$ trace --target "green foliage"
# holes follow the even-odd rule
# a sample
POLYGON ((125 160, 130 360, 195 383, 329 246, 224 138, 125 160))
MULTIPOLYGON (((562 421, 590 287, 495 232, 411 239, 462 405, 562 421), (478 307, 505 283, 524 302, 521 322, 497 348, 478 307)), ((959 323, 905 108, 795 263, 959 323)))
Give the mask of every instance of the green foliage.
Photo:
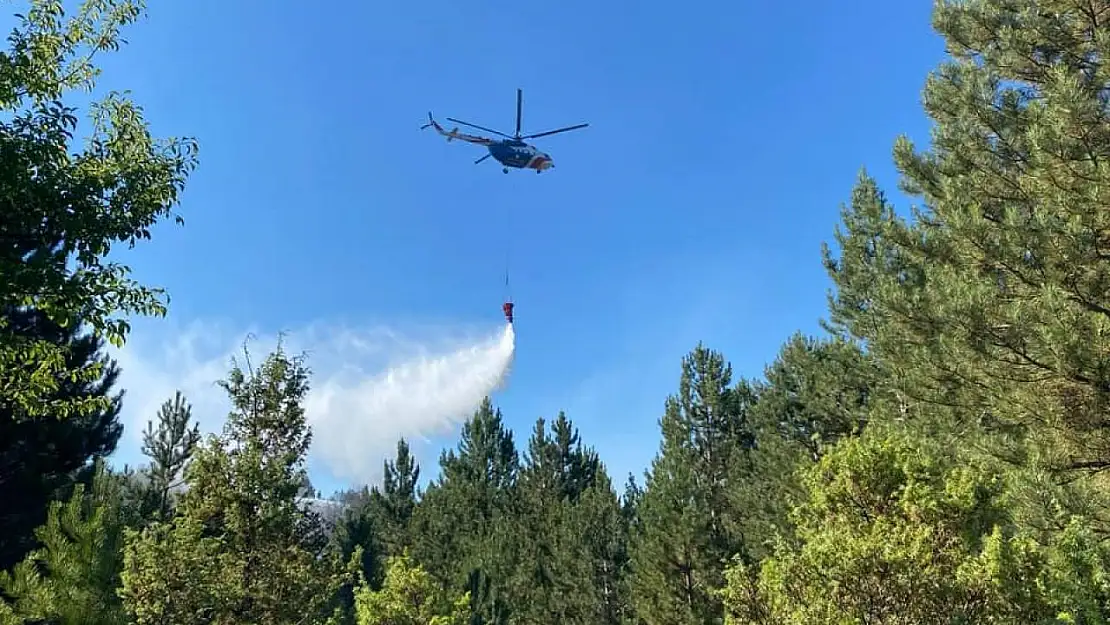
POLYGON ((750 386, 743 382, 732 387, 731 368, 720 354, 699 345, 683 359, 678 394, 668 398, 661 424, 663 439, 660 452, 653 461, 644 494, 637 507, 639 525, 631 544, 631 586, 638 617, 650 625, 712 622, 721 618, 722 606, 715 592, 723 583, 724 561, 744 548, 741 539, 733 531, 728 518, 733 512, 725 485, 735 463, 740 463, 755 441, 747 414, 753 398, 750 386))
POLYGON ((583 492, 576 506, 573 517, 577 532, 581 539, 580 547, 585 550, 584 558, 591 568, 587 585, 588 595, 594 597, 594 603, 585 611, 591 623, 616 624, 629 622, 635 617, 629 589, 629 544, 630 522, 621 506, 621 502, 604 470, 600 470, 593 484, 583 492))
POLYGON ((869 405, 879 373, 875 364, 856 345, 841 339, 820 340, 796 334, 783 346, 778 357, 765 371, 765 381, 757 385, 758 402, 753 410, 753 420, 776 429, 776 434, 804 450, 811 460, 817 461, 828 447, 845 437, 860 433, 867 422, 869 405))
MULTIPOLYGON (((136 0, 87 0, 72 17, 65 17, 61 1, 34 0, 9 37, 9 50, 0 55, 0 108, 11 117, 0 125, 0 197, 6 198, 0 236, 11 242, 0 253, 0 311, 30 305, 63 327, 84 323, 117 347, 125 340, 129 327, 123 316, 131 314, 165 314, 163 292, 135 282, 127 265, 103 261, 113 245, 149 239, 151 227, 170 214, 195 163, 196 142, 181 139, 159 140, 151 137, 140 108, 120 93, 111 93, 91 107, 91 134, 80 152, 71 151, 77 120, 74 108, 62 104, 61 97, 75 89, 92 89, 99 71, 91 62, 96 53, 118 49, 120 30, 138 19, 144 7, 136 0)), ((107 397, 57 397, 60 376, 89 382, 100 376, 101 365, 66 366, 64 349, 54 343, 14 333, 6 319, 0 319, 0 405, 21 417, 60 418, 110 409, 107 397)))
POLYGON ((493 610, 491 601, 505 592, 505 585, 515 566, 515 555, 504 547, 509 544, 514 533, 515 518, 513 514, 520 460, 511 431, 504 426, 501 414, 487 397, 463 427, 457 449, 444 452, 440 457, 441 475, 430 483, 412 517, 415 538, 412 555, 417 562, 448 587, 463 588, 477 571, 484 580, 491 580, 494 589, 489 593, 472 593, 472 600, 479 603, 476 613, 493 610))
POLYGON ((174 619, 175 623, 225 622, 328 623, 337 593, 348 575, 335 552, 327 548, 320 519, 296 500, 304 475, 303 462, 311 439, 302 404, 308 391, 308 371, 300 358, 287 356, 280 345, 255 371, 247 353, 245 370, 235 363, 223 384, 233 405, 222 437, 213 437, 197 450, 187 473, 189 489, 181 499, 178 513, 169 524, 156 524, 129 538, 123 593, 129 611, 140 625, 174 619), (196 564, 187 568, 165 567, 161 558, 180 547, 196 564), (199 603, 183 603, 184 598, 163 590, 192 586, 187 595, 199 603))
POLYGON ((1012 523, 1007 475, 932 442, 892 433, 843 441, 803 476, 808 499, 793 512, 798 544, 780 542, 774 553, 757 568, 738 562, 730 571, 724 593, 730 623, 820 624, 863 623, 1054 623, 1066 613, 1078 610, 1085 622, 1106 622, 1108 551, 1078 519, 1072 519, 1067 530, 1043 546, 1012 523))
POLYGON ((0 405, 0 501, 6 502, 0 514, 0 570, 10 569, 36 547, 33 531, 46 521, 48 506, 53 499, 67 498, 75 480, 88 484, 93 462, 113 452, 122 432, 119 416, 122 392, 114 392, 120 371, 114 362, 102 353, 103 341, 75 326, 62 327, 48 319, 42 312, 30 309, 7 310, 4 315, 10 332, 30 339, 47 341, 63 350, 66 366, 69 370, 99 365, 102 377, 91 380, 73 380, 60 375, 52 397, 59 400, 99 397, 107 400, 108 410, 89 412, 66 419, 29 420, 21 417, 0 405))
POLYGON ((147 486, 147 504, 154 519, 167 520, 171 512, 172 492, 183 484, 184 471, 200 439, 199 424, 191 423, 191 407, 185 400, 181 392, 177 391, 172 400, 166 400, 159 410, 157 427, 149 420, 143 436, 142 453, 152 460, 146 473, 149 480, 147 486))
MULTIPOLYGON (((43 466, 40 507, 22 515, 24 531, 45 518, 37 534, 43 546, 0 579, 0 622, 180 624, 313 623, 480 625, 932 624, 1046 625, 1110 623, 1110 420, 1110 190, 1106 15, 1107 0, 936 0, 933 20, 953 57, 927 79, 924 106, 936 125, 928 152, 901 138, 894 148, 904 190, 924 200, 908 218, 898 215, 873 179, 861 173, 824 261, 834 283, 824 338, 792 335, 758 380, 735 380, 724 356, 699 344, 682 359, 682 374, 659 422, 662 440, 642 488, 631 476, 619 497, 601 460, 564 414, 537 422, 523 454, 499 411, 487 397, 463 427, 457 447, 440 455, 440 473, 421 493, 419 468, 406 440, 385 467, 383 483, 352 490, 332 535, 297 498, 316 494, 303 465, 311 439, 303 408, 310 372, 280 347, 259 367, 234 365, 224 385, 234 405, 224 432, 202 443, 179 394, 144 437, 151 483, 125 470, 46 508, 100 448, 91 444, 43 466), (173 506, 168 495, 184 468, 189 489, 173 506)), ((126 335, 125 313, 164 313, 163 293, 131 281, 126 267, 101 261, 114 243, 142 239, 173 207, 195 159, 191 141, 154 141, 135 106, 115 93, 94 108, 94 135, 82 153, 69 154, 74 112, 56 101, 69 89, 91 85, 96 71, 82 51, 115 48, 118 31, 142 12, 129 0, 90 0, 67 22, 54 2, 36 1, 10 40, 13 52, 0 57, 0 102, 13 116, 0 130, 0 195, 19 209, 2 211, 0 237, 15 242, 0 257, 0 420, 0 489, 11 487, 12 465, 84 432, 103 414, 105 450, 112 446, 111 367, 68 348, 81 320, 117 344, 126 335), (27 332, 19 324, 29 314, 51 321, 54 334, 27 332)), ((0 531, 0 548, 16 544, 0 531)))
POLYGON ((510 586, 514 620, 526 622, 594 623, 616 621, 623 609, 619 588, 623 564, 624 548, 619 505, 608 478, 594 451, 581 445, 578 432, 561 412, 552 423, 550 436, 543 418, 537 420, 528 448, 518 483, 513 541, 516 563, 510 586))
POLYGON ((240 597, 241 589, 238 583, 243 565, 224 537, 217 535, 207 535, 202 521, 188 516, 179 516, 170 523, 155 523, 141 530, 128 529, 125 541, 123 585, 120 593, 132 622, 136 624, 189 624, 230 622, 227 615, 240 597))
MULTIPOLYGON (((828 262, 839 291, 833 302, 834 317, 851 333, 862 338, 896 376, 895 384, 910 406, 944 405, 960 426, 980 421, 1011 439, 1031 437, 1046 449, 1042 459, 1059 472, 1098 469, 1110 464, 1110 430, 1099 416, 1110 401, 1110 370, 1105 363, 1110 343, 1110 263, 1106 251, 1110 222, 1105 196, 1109 174, 1100 155, 1110 146, 1105 120, 1106 72, 1101 2, 976 0, 937 3, 933 24, 946 39, 952 58, 929 77, 924 93, 925 109, 936 124, 930 151, 918 151, 906 137, 896 142, 895 159, 907 190, 922 197, 925 206, 911 224, 895 216, 870 178, 861 180, 839 236, 842 258, 828 262)), ((1005 445, 1000 453, 1019 454, 1005 445)))
POLYGON ((392 555, 401 555, 410 545, 407 529, 417 502, 418 492, 417 483, 419 479, 420 469, 412 456, 407 442, 403 438, 398 441, 395 460, 384 462, 383 485, 382 490, 373 489, 370 494, 382 538, 388 553, 392 555))
POLYGON ((122 625, 128 621, 116 594, 122 562, 123 528, 120 519, 119 503, 121 499, 118 480, 100 464, 94 474, 91 491, 87 493, 84 484, 77 484, 68 502, 52 502, 45 524, 34 532, 42 547, 33 551, 10 572, 0 572, 0 622, 4 625, 21 625, 26 621, 55 623, 59 625, 122 625))
POLYGON ((380 531, 375 520, 380 517, 376 512, 367 490, 365 490, 355 496, 347 498, 346 508, 337 521, 335 529, 331 537, 331 543, 345 560, 352 562, 357 573, 357 580, 353 579, 346 580, 339 590, 338 602, 345 616, 344 623, 354 623, 356 581, 373 589, 380 589, 384 574, 384 561, 388 556, 381 537, 384 532, 380 531))
POLYGON ((470 615, 468 619, 468 625, 510 625, 511 608, 507 599, 507 595, 499 586, 495 586, 493 578, 481 568, 472 568, 468 574, 465 586, 466 592, 470 599, 470 615))
MULTIPOLYGON (((379 589, 385 572, 383 566, 387 557, 405 555, 411 544, 410 522, 420 493, 417 485, 420 469, 411 453, 407 442, 403 438, 397 442, 396 459, 384 461, 383 488, 373 487, 347 493, 343 498, 347 507, 338 520, 332 539, 344 558, 351 558, 358 548, 362 551, 357 565, 360 580, 369 588, 379 589)), ((339 602, 353 620, 355 585, 347 582, 341 590, 339 602)))
POLYGON ((387 564, 384 582, 380 590, 373 590, 363 583, 356 593, 357 625, 466 625, 469 612, 470 598, 468 594, 452 595, 443 591, 433 578, 406 555, 391 557, 387 564))
POLYGON ((840 440, 858 434, 866 425, 881 377, 873 361, 854 345, 839 338, 819 340, 796 334, 785 343, 777 358, 766 368, 764 379, 753 383, 753 392, 756 397, 749 410, 754 442, 753 448, 731 467, 728 492, 732 512, 728 519, 733 532, 743 537, 743 559, 753 563, 765 556, 770 545, 780 536, 788 536, 793 532, 788 513, 804 497, 797 477, 798 470, 812 465, 840 440))

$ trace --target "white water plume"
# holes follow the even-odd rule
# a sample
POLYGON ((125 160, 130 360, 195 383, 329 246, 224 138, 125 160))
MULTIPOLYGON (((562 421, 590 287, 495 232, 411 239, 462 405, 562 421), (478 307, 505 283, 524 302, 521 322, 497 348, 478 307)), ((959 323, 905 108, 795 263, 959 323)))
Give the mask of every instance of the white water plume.
POLYGON ((369 445, 380 448, 385 441, 377 440, 387 433, 402 431, 409 440, 448 433, 470 416, 483 398, 500 388, 506 380, 515 351, 515 334, 512 324, 506 324, 504 331, 478 343, 438 355, 423 357, 399 364, 374 377, 350 385, 334 380, 313 389, 306 406, 313 430, 313 454, 338 478, 365 484, 381 474, 381 457, 366 452, 369 445))

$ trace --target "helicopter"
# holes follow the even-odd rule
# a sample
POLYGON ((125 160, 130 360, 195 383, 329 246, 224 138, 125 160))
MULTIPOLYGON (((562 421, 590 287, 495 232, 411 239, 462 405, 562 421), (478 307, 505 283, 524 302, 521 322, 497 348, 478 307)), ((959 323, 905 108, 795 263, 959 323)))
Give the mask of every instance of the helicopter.
POLYGON ((486 146, 489 153, 474 161, 477 165, 491 156, 503 165, 502 171, 507 174, 510 168, 525 169, 534 169, 537 174, 555 166, 550 155, 525 142, 526 139, 532 139, 587 127, 588 123, 579 124, 545 132, 522 136, 521 131, 522 99, 522 90, 517 88, 517 106, 516 131, 514 136, 464 121, 448 117, 449 121, 504 137, 504 139, 494 139, 458 132, 458 127, 446 132, 434 119, 431 112, 428 113, 429 123, 421 126, 421 130, 432 127, 449 142, 455 139, 486 146))

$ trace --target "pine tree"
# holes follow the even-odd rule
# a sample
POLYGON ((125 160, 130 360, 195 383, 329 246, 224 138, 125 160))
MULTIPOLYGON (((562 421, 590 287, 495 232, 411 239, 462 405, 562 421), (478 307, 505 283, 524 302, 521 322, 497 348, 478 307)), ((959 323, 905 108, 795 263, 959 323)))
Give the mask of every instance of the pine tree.
POLYGON ((1069 0, 971 0, 936 2, 933 21, 953 57, 927 80, 924 105, 935 123, 932 150, 921 152, 903 137, 894 148, 904 190, 924 200, 909 219, 898 216, 871 177, 861 175, 837 235, 839 258, 826 249, 826 263, 836 284, 828 327, 842 337, 859 341, 883 378, 867 400, 867 428, 861 438, 836 435, 837 443, 814 448, 818 463, 804 471, 804 499, 794 512, 796 535, 775 545, 773 554, 757 566, 743 562, 733 569, 726 594, 733 623, 894 622, 1102 622, 1106 620, 1105 543, 1107 495, 1104 478, 1071 481, 1110 465, 1110 432, 1102 417, 1110 395, 1107 332, 1110 220, 1106 211, 1104 155, 1108 148, 1104 19, 1110 5, 1069 0))
POLYGON ((627 582, 629 567, 628 543, 629 529, 626 513, 603 465, 599 465, 592 484, 583 492, 573 512, 573 517, 592 568, 592 582, 597 602, 588 622, 610 625, 619 625, 632 621, 634 614, 627 582))
POLYGON ((441 475, 428 486, 413 514, 413 525, 416 537, 413 548, 414 559, 446 587, 470 591, 474 616, 485 620, 506 618, 507 583, 515 567, 516 556, 505 546, 511 544, 515 533, 514 515, 519 459, 511 431, 504 426, 500 409, 496 410, 487 397, 463 427, 457 449, 445 451, 440 457, 441 475))
POLYGON ((625 490, 621 497, 621 508, 622 516, 630 529, 637 527, 638 509, 643 497, 643 490, 637 483, 633 474, 630 473, 625 484, 625 490))
POLYGON ((355 594, 359 584, 373 590, 380 590, 385 574, 385 562, 389 555, 382 537, 384 533, 379 527, 382 517, 374 503, 370 489, 364 488, 342 497, 346 508, 337 523, 331 539, 343 559, 349 561, 357 555, 358 559, 355 563, 357 579, 346 580, 339 592, 339 603, 345 615, 344 623, 355 623, 355 594))
POLYGON ((596 623, 603 603, 600 588, 595 579, 598 542, 605 537, 585 535, 588 524, 598 522, 578 506, 583 493, 595 485, 600 464, 593 450, 582 449, 577 430, 561 412, 552 423, 549 437, 544 418, 537 419, 520 474, 513 549, 518 561, 512 584, 513 592, 514 618, 523 622, 596 623))
POLYGON ((59 625, 125 625, 127 619, 117 594, 122 566, 123 525, 120 518, 120 482, 99 461, 94 472, 91 487, 87 492, 84 484, 77 483, 69 500, 51 502, 46 523, 35 531, 41 546, 32 552, 10 572, 0 572, 0 625, 22 625, 29 622, 47 622, 59 625))
POLYGON ((692 461, 685 450, 664 448, 664 452, 653 462, 644 497, 638 509, 639 529, 632 535, 631 552, 631 590, 638 619, 648 625, 683 624, 713 623, 716 610, 711 590, 717 582, 713 575, 715 556, 711 551, 708 514, 699 506, 695 493, 697 487, 692 468, 692 461))
POLYGON ((542 418, 537 419, 529 443, 519 482, 521 487, 555 501, 562 500, 575 503, 586 490, 594 485, 600 468, 600 461, 595 450, 582 447, 579 432, 562 411, 550 425, 550 435, 548 434, 546 421, 542 418))
POLYGON ((634 475, 630 473, 625 483, 624 491, 619 500, 619 509, 621 520, 623 551, 621 562, 621 577, 619 590, 624 606, 620 622, 629 625, 638 625, 643 622, 638 616, 634 600, 636 595, 633 591, 634 579, 632 564, 632 554, 634 537, 642 536, 642 528, 640 520, 640 505, 644 494, 643 490, 636 481, 634 475))
POLYGON ((792 534, 789 513, 802 495, 796 472, 815 463, 840 440, 859 434, 866 425, 876 391, 882 376, 874 362, 853 343, 837 337, 819 340, 796 334, 783 345, 778 356, 765 372, 764 379, 754 384, 756 400, 749 411, 756 442, 753 449, 733 465, 728 489, 734 514, 730 518, 733 531, 743 536, 745 562, 753 563, 763 557, 770 545, 792 534))
POLYGON ((844 437, 860 433, 866 424, 870 398, 880 374, 875 364, 854 344, 839 338, 819 340, 796 333, 782 348, 777 358, 766 370, 764 382, 757 386, 758 402, 753 411, 753 420, 762 420, 784 438, 802 448, 812 461, 816 462, 826 449, 844 437))
POLYGON ((190 429, 191 408, 179 390, 172 400, 167 400, 160 408, 157 427, 149 420, 143 436, 142 452, 151 459, 148 475, 154 518, 160 520, 168 520, 171 509, 171 492, 183 484, 184 471, 200 439, 199 424, 194 423, 190 429))
POLYGON ((557 486, 560 496, 575 504, 586 490, 596 485, 599 473, 602 469, 599 457, 594 449, 583 447, 578 430, 561 410, 551 425, 551 429, 554 457, 557 463, 558 475, 557 486))
POLYGON ((1106 211, 1109 174, 1103 165, 1110 141, 1105 90, 1110 71, 1105 61, 1105 0, 971 0, 937 3, 932 21, 952 55, 926 80, 924 106, 935 125, 931 150, 919 151, 907 137, 895 143, 895 158, 905 190, 923 200, 911 222, 898 217, 870 177, 861 179, 844 214, 845 229, 837 233, 841 256, 826 260, 838 289, 833 301, 833 323, 843 331, 862 338, 880 361, 890 364, 907 415, 951 422, 957 428, 954 440, 966 438, 985 425, 993 435, 995 452, 1017 463, 1035 458, 1053 471, 1088 472, 1110 467, 1110 428, 1101 416, 1110 402, 1110 256, 1110 213, 1106 211), (1037 451, 1021 446, 1033 442, 1037 451))
MULTIPOLYGON (((352 491, 342 496, 347 508, 338 521, 332 539, 345 559, 352 557, 356 549, 361 549, 361 559, 358 565, 361 583, 365 588, 375 591, 380 590, 386 573, 385 566, 388 557, 404 557, 411 545, 411 518, 419 496, 418 483, 420 470, 404 438, 398 441, 396 458, 384 461, 382 489, 375 486, 352 491)), ((340 602, 349 617, 347 622, 354 622, 356 585, 348 583, 340 590, 340 602)))
POLYGON ((30 419, 17 414, 14 406, 5 407, 0 402, 0 501, 6 502, 0 508, 0 570, 7 570, 37 546, 33 531, 45 522, 48 504, 56 498, 67 498, 74 481, 90 482, 86 474, 96 460, 114 452, 122 431, 118 418, 121 405, 122 392, 113 393, 120 371, 115 362, 102 353, 103 341, 75 326, 63 327, 53 322, 42 312, 26 309, 9 309, 3 316, 8 332, 36 341, 44 341, 64 349, 65 367, 70 370, 99 366, 101 374, 100 378, 72 380, 59 376, 50 395, 41 398, 62 402, 70 401, 83 402, 88 398, 103 398, 107 403, 107 409, 90 411, 68 418, 30 419))
POLYGON ((699 345, 683 359, 678 395, 668 398, 661 426, 663 437, 660 451, 652 463, 643 497, 637 508, 639 525, 632 542, 632 589, 638 617, 649 625, 674 625, 722 622, 723 608, 715 590, 723 585, 724 561, 743 549, 742 541, 729 529, 731 512, 726 484, 735 462, 739 462, 755 441, 746 415, 753 396, 747 383, 732 387, 731 368, 720 354, 699 345))
POLYGON ((176 517, 168 524, 157 524, 129 538, 123 591, 127 608, 139 624, 159 623, 173 615, 191 614, 189 622, 324 623, 335 605, 338 591, 345 578, 338 557, 327 549, 319 519, 296 497, 305 476, 304 462, 311 438, 302 403, 309 389, 309 371, 299 357, 288 357, 280 346, 255 370, 247 353, 245 370, 235 363, 223 385, 233 404, 222 437, 213 437, 197 450, 187 474, 189 489, 181 499, 176 517), (164 566, 160 559, 170 546, 179 545, 197 565, 186 570, 164 566), (191 584, 190 596, 204 604, 188 606, 171 594, 155 592, 161 588, 179 588, 191 584))
POLYGON ((419 480, 420 468, 411 454, 408 444, 403 438, 398 441, 395 460, 385 460, 382 490, 373 489, 371 493, 372 501, 377 517, 377 524, 387 551, 391 555, 400 556, 411 544, 408 536, 409 525, 419 495, 417 484, 419 480))
POLYGON ((468 625, 510 625, 512 612, 506 593, 494 584, 493 578, 482 569, 474 568, 468 573, 465 588, 465 596, 469 597, 469 610, 468 625))

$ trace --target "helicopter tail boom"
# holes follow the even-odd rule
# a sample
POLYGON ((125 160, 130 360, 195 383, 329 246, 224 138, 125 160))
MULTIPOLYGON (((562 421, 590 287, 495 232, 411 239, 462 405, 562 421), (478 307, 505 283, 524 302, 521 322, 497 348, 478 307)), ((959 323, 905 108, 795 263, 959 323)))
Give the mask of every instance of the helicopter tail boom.
POLYGON ((432 126, 439 135, 446 137, 448 143, 455 139, 459 139, 471 143, 483 145, 489 145, 493 141, 487 138, 463 133, 460 133, 457 126, 450 131, 444 130, 442 126, 436 122, 430 111, 428 115, 429 122, 421 126, 421 130, 425 129, 432 126))

